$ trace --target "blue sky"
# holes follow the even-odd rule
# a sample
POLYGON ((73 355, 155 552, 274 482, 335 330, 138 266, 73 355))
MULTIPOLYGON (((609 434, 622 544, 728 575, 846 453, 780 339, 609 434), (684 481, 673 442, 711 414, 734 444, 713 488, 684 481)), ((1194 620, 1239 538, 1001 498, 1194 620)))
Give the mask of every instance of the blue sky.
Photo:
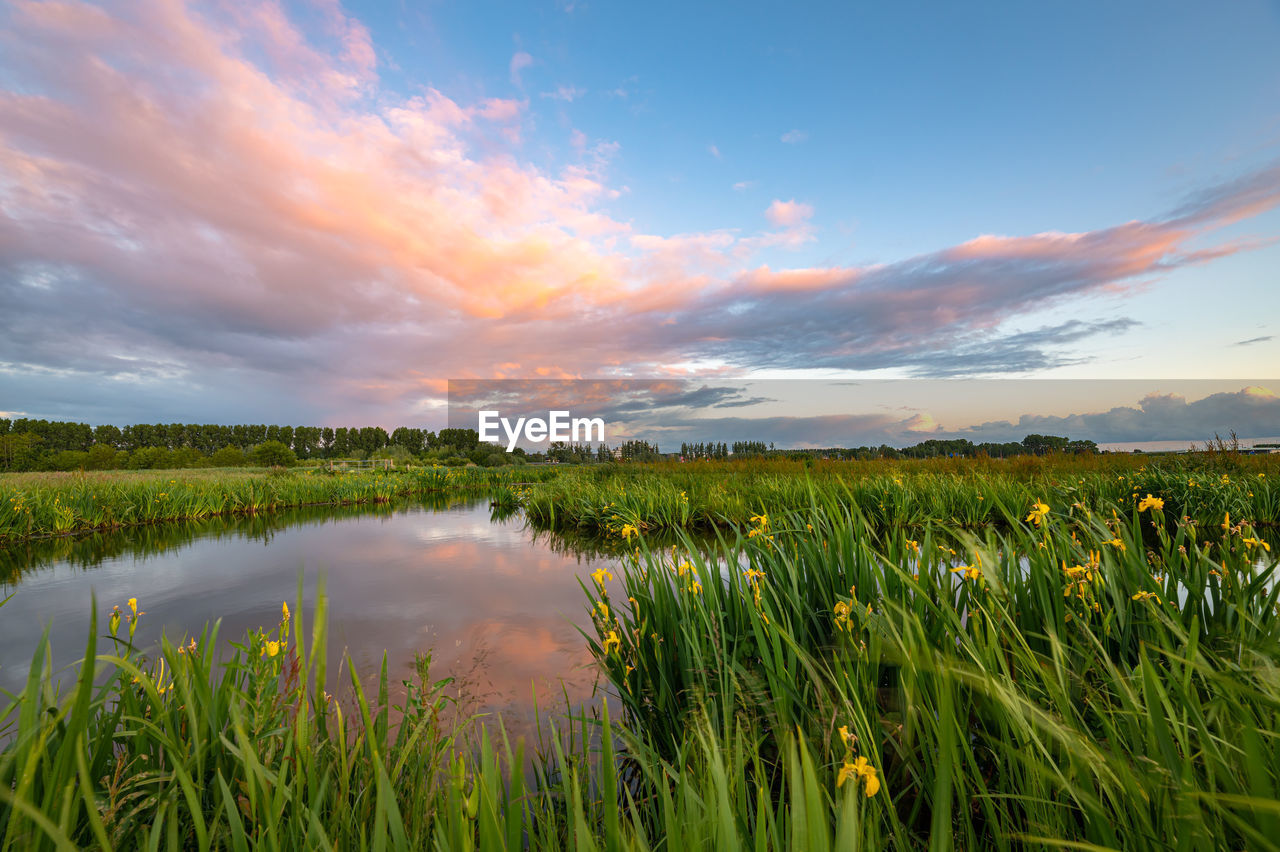
POLYGON ((1280 364, 1280 244, 1280 5, 1269 3, 766 4, 297 2, 142 0, 135 4, 13 0, 0 6, 0 300, 0 412, 88 420, 249 420, 414 422, 437 415, 447 378, 715 375, 1256 379, 1280 364))
POLYGON ((451 92, 531 99, 530 155, 551 164, 566 159, 570 129, 621 145, 612 171, 631 190, 609 208, 643 228, 665 233, 760 225, 760 211, 775 197, 804 199, 816 206, 815 220, 831 238, 800 256, 803 261, 847 263, 894 259, 985 234, 1087 229, 1164 212, 1186 193, 1237 169, 1273 160, 1280 145, 1280 62, 1276 57, 1280 18, 1275 3, 898 4, 714 4, 565 4, 407 4, 394 12, 385 2, 352 6, 398 69, 386 78, 406 93, 429 84, 451 92), (514 84, 507 69, 517 51, 533 58, 514 84), (562 89, 579 93, 571 103, 546 96, 562 89), (804 141, 787 144, 781 138, 794 130, 804 141))

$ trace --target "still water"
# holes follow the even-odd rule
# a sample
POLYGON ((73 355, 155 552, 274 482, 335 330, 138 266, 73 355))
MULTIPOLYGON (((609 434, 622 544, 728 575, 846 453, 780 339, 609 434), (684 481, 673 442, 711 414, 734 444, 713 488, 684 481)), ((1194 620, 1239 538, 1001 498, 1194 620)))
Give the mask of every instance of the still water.
POLYGON ((532 534, 520 517, 495 518, 485 501, 293 510, 264 516, 145 527, 82 539, 38 542, 0 551, 0 597, 14 595, 0 610, 0 690, 21 689, 39 633, 49 626, 56 669, 73 664, 83 655, 92 596, 96 594, 101 626, 111 608, 137 596, 143 614, 136 639, 140 648, 155 648, 162 631, 176 642, 220 618, 222 641, 243 639, 247 629, 274 627, 285 599, 295 611, 300 577, 308 624, 319 581, 329 597, 329 681, 345 651, 368 688, 375 688, 384 649, 393 686, 413 677, 416 655, 431 652, 431 678, 455 677, 451 692, 467 713, 499 713, 518 726, 531 720, 535 690, 540 708, 591 702, 599 681, 579 628, 591 629, 586 600, 578 580, 612 559, 557 538, 532 534))

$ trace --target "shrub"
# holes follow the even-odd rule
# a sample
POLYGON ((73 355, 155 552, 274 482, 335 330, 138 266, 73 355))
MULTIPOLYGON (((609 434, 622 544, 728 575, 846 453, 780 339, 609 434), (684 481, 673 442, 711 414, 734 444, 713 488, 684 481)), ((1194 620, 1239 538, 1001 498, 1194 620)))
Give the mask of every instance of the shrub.
POLYGON ((241 450, 235 447, 228 445, 216 451, 211 455, 210 460, 214 467, 225 467, 244 466, 247 462, 245 455, 241 450))
POLYGON ((296 455, 290 448, 278 441, 267 441, 253 448, 248 456, 253 465, 268 467, 291 467, 297 463, 296 455))

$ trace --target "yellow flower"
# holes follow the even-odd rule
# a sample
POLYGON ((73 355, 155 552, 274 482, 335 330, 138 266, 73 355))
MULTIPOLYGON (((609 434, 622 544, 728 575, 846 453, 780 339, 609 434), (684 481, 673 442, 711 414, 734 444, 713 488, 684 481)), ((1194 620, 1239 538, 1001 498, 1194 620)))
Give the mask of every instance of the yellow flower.
POLYGON ((260 653, 260 656, 276 657, 280 651, 280 643, 277 641, 268 641, 260 653))
POLYGON ((1063 568, 1064 572, 1073 580, 1079 580, 1086 577, 1090 573, 1086 567, 1079 565, 1069 568, 1065 567, 1065 562, 1063 568))
POLYGON ((602 588, 606 580, 613 580, 614 578, 613 574, 605 568, 601 568, 591 574, 592 579, 602 588))
POLYGON ((603 648, 606 654, 611 653, 612 651, 620 649, 621 642, 615 630, 610 630, 603 643, 603 648))
POLYGON ((1270 552, 1270 545, 1265 541, 1257 538, 1248 537, 1241 539, 1246 546, 1251 547, 1260 545, 1266 552, 1270 552))
POLYGON ((1141 512, 1151 509, 1154 511, 1162 511, 1164 507, 1164 502, 1162 498, 1153 497, 1149 492, 1146 497, 1138 503, 1138 511, 1141 512))
POLYGON ((1140 591, 1131 596, 1131 600, 1140 601, 1150 599, 1154 599, 1157 603, 1161 603, 1159 596, 1155 593, 1147 591, 1140 591))
POLYGON ((919 554, 919 543, 915 540, 907 539, 905 543, 908 549, 912 552, 919 554))
POLYGON ((1225 513, 1224 520, 1220 526, 1225 531, 1230 530, 1231 527, 1229 511, 1225 513))
POLYGON ((637 527, 631 524, 625 524, 620 528, 619 532, 625 540, 630 540, 633 535, 638 535, 638 531, 637 527))
POLYGON ((127 604, 135 617, 138 614, 137 599, 136 597, 131 597, 133 598, 128 599, 127 604))
POLYGON ((840 770, 837 780, 837 788, 841 787, 849 779, 861 779, 864 785, 865 796, 869 798, 879 792, 880 784, 875 767, 871 766, 866 757, 860 756, 852 763, 846 760, 840 770))
POLYGON ((967 580, 971 580, 975 581, 981 579, 982 574, 981 569, 977 566, 962 565, 956 568, 951 569, 951 573, 961 573, 962 577, 967 580))
POLYGON ((1050 510, 1049 506, 1043 502, 1037 501, 1032 508, 1025 520, 1032 523, 1036 526, 1040 526, 1043 520, 1050 510))
POLYGON ((289 621, 291 616, 290 615, 290 611, 286 601, 282 603, 282 621, 289 621))
POLYGON ((1126 549, 1125 543, 1117 537, 1103 542, 1105 544, 1113 546, 1123 551, 1126 549))

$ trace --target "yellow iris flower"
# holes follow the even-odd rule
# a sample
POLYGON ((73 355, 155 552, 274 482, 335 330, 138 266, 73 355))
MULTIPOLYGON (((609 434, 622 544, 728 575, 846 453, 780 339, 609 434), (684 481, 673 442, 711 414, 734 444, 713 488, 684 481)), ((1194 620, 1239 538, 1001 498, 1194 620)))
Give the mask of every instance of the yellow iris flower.
POLYGON ((877 794, 880 788, 880 783, 875 767, 871 766, 866 757, 860 756, 852 762, 846 760, 840 770, 837 780, 837 788, 842 787, 845 782, 852 779, 861 779, 864 785, 865 796, 869 798, 877 794))

